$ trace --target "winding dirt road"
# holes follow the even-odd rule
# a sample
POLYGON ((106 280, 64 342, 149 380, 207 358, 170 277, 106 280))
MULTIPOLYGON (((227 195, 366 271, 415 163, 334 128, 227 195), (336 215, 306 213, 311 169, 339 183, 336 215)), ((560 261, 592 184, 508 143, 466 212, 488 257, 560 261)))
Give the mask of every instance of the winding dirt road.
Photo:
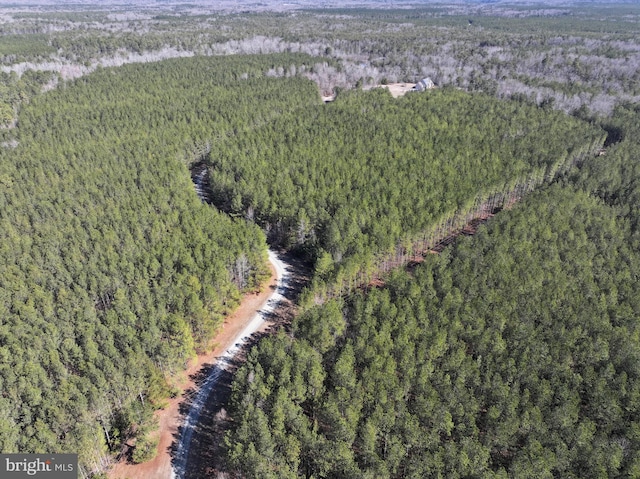
POLYGON ((268 317, 275 309, 280 302, 284 300, 284 291, 288 283, 287 266, 280 260, 275 252, 269 250, 269 259, 276 271, 277 287, 273 291, 267 302, 254 316, 236 338, 234 343, 230 345, 209 372, 207 377, 200 387, 191 405, 183 423, 172 467, 171 479, 184 479, 192 436, 199 423, 200 415, 207 399, 218 382, 221 374, 230 366, 229 362, 249 340, 252 335, 259 330, 268 317))
POLYGON ((230 361, 253 334, 264 327, 266 320, 284 298, 284 293, 289 286, 290 278, 288 265, 274 252, 269 250, 272 275, 267 287, 259 295, 247 293, 237 311, 226 319, 221 332, 216 338, 216 348, 209 354, 200 356, 185 372, 189 379, 181 386, 185 392, 182 396, 172 400, 166 408, 156 413, 160 426, 160 438, 157 455, 153 460, 140 464, 134 465, 123 462, 117 463, 107 476, 111 479, 182 479, 186 469, 192 435, 197 428, 199 417, 205 403, 215 386, 221 374, 227 367, 230 361), (185 415, 181 414, 181 406, 190 401, 189 410, 185 415), (194 378, 202 375, 206 372, 206 377, 196 385, 194 378))

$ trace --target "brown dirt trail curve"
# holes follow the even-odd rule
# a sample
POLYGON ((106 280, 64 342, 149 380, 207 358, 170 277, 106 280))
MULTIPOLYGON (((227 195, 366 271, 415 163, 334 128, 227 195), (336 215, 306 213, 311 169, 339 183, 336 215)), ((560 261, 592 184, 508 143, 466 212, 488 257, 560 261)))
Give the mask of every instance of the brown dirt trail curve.
POLYGON ((259 294, 251 293, 245 294, 238 309, 225 319, 221 330, 214 340, 215 347, 210 353, 199 355, 189 365, 183 374, 186 379, 179 386, 184 393, 176 398, 170 400, 168 406, 155 413, 159 423, 159 430, 160 438, 155 458, 147 462, 139 464, 131 464, 123 460, 115 464, 108 474, 108 479, 170 479, 172 470, 171 457, 172 446, 177 435, 182 418, 181 409, 182 404, 189 401, 191 394, 197 387, 195 379, 202 376, 205 371, 212 366, 223 352, 233 345, 236 339, 255 315, 266 303, 276 286, 277 281, 275 268, 270 264, 271 276, 265 286, 259 294))

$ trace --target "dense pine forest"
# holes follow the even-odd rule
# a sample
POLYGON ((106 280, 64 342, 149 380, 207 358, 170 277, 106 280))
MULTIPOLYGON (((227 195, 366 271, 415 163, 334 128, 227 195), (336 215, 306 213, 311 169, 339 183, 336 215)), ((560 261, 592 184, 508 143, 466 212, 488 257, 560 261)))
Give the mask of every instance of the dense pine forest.
POLYGON ((625 139, 604 156, 591 159, 566 181, 541 189, 441 255, 431 255, 410 274, 399 270, 387 278, 386 285, 311 309, 295 319, 291 336, 283 334, 260 343, 236 378, 232 403, 235 426, 227 438, 230 466, 247 477, 631 477, 640 473, 640 444, 638 440, 640 389, 638 317, 640 312, 637 188, 638 108, 619 109, 612 123, 625 139))
POLYGON ((170 393, 170 378, 182 369, 195 352, 206 349, 223 316, 237 305, 240 292, 258 286, 266 270, 266 239, 259 227, 216 211, 197 199, 187 167, 219 138, 271 116, 283 102, 299 109, 306 103, 320 103, 317 89, 308 81, 251 79, 274 65, 302 64, 306 57, 267 57, 182 60, 104 70, 33 99, 20 113, 18 126, 10 132, 17 145, 0 149, 0 284, 2 416, 0 422, 0 443, 2 451, 79 451, 82 462, 94 468, 131 435, 133 424, 142 438, 151 414, 170 393))
POLYGON ((62 6, 44 1, 42 6, 0 5, 0 452, 79 452, 81 477, 104 477, 125 444, 136 444, 127 460, 141 463, 157 454, 154 413, 177 395, 182 371, 195 354, 210 349, 223 319, 238 306, 242 293, 257 290, 267 276, 267 245, 297 255, 311 270, 292 322, 254 347, 235 377, 226 410, 222 454, 211 467, 232 477, 414 478, 433 477, 633 477, 640 475, 640 334, 640 209, 640 48, 637 37, 640 9, 631 3, 600 6, 476 3, 339 8, 267 2, 255 13, 226 0, 216 6, 176 2, 154 5, 62 6), (389 83, 412 84, 429 76, 437 88, 396 98, 385 88, 389 83), (199 199, 190 176, 196 168, 205 176, 210 205, 199 199), (473 234, 442 247, 470 221, 492 217, 473 234))
POLYGON ((551 179, 559 172, 598 150, 604 141, 604 131, 562 114, 520 103, 499 101, 482 94, 472 95, 449 89, 395 99, 384 89, 367 92, 348 92, 324 107, 299 111, 237 136, 210 154, 211 181, 214 204, 226 211, 251 217, 267 231, 273 243, 300 249, 317 265, 313 290, 319 294, 327 282, 347 285, 369 280, 376 269, 376 253, 394 250, 400 242, 409 245, 453 224, 454 218, 465 218, 481 208, 492 198, 520 188, 533 187, 551 179))

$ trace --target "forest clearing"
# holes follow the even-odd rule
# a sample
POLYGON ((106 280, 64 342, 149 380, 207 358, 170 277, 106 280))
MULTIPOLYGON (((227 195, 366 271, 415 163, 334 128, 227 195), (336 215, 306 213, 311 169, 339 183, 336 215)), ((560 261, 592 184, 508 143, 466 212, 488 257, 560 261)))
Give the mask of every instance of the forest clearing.
POLYGON ((379 85, 378 88, 384 88, 388 89, 392 96, 396 98, 403 96, 408 93, 412 91, 415 85, 414 83, 393 83, 391 84, 383 85, 379 85))

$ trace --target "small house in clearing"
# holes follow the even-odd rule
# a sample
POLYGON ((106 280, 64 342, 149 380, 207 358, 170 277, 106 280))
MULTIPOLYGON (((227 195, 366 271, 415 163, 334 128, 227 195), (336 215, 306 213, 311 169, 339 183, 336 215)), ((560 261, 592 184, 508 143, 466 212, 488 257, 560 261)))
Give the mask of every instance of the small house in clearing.
POLYGON ((422 91, 435 88, 435 83, 428 77, 421 80, 413 87, 413 91, 422 91))

